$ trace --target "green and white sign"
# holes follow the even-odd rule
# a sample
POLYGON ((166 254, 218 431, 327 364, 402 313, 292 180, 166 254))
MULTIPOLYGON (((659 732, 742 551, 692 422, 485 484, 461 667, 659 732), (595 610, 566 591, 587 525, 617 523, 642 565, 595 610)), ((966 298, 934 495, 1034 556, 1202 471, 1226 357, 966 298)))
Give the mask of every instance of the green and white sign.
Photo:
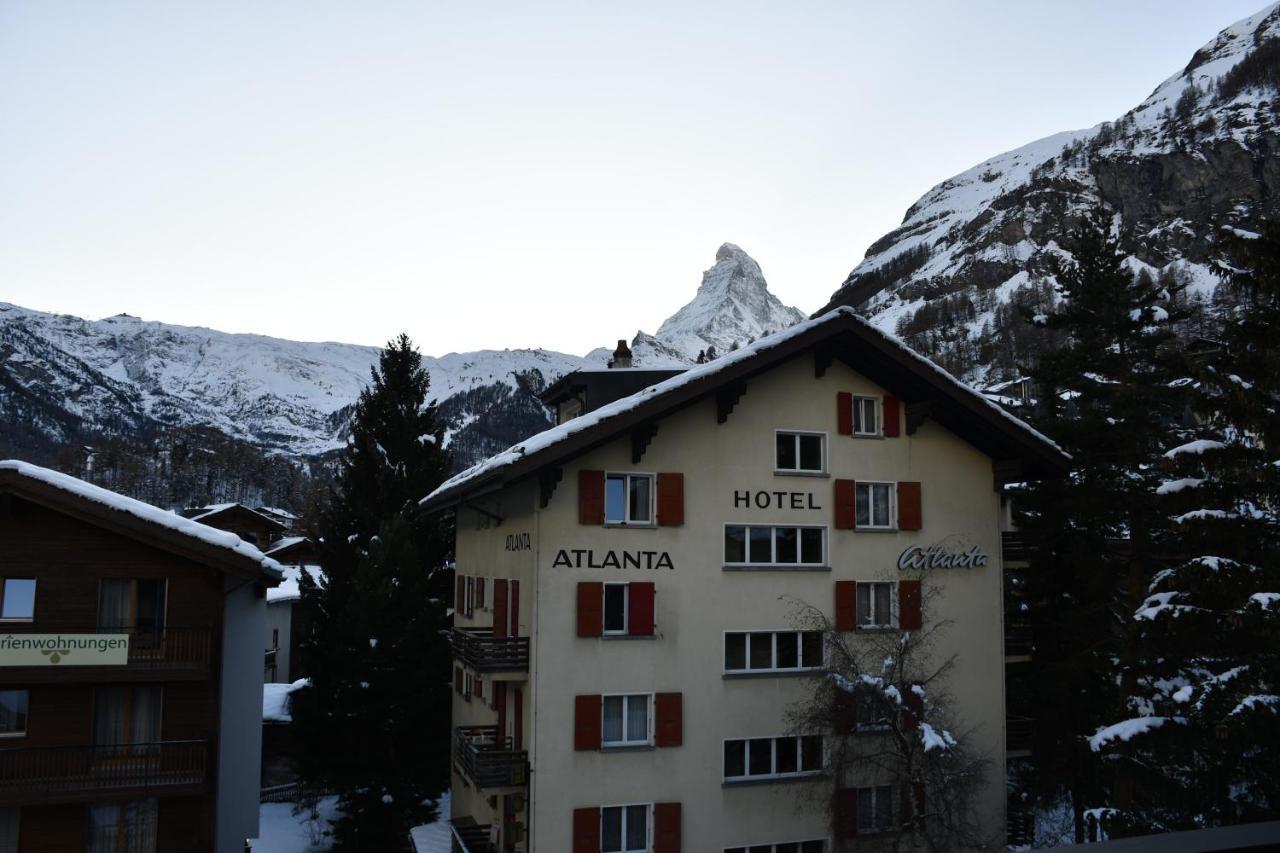
POLYGON ((122 666, 128 663, 129 635, 121 633, 107 634, 9 634, 0 636, 0 667, 31 666, 122 666))

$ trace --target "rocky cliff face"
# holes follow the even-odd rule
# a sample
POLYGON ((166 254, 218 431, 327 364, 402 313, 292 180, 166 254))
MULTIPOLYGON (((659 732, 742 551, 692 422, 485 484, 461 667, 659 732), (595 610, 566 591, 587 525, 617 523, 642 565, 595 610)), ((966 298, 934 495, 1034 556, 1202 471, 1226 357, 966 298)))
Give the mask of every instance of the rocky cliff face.
POLYGON ((840 303, 858 306, 884 330, 894 332, 962 377, 977 384, 1007 378, 1034 357, 1039 337, 1021 321, 1018 305, 1034 305, 1052 297, 1054 259, 1071 255, 1070 230, 1083 212, 1099 204, 1112 211, 1133 271, 1181 279, 1193 298, 1211 301, 1217 281, 1209 272, 1223 226, 1245 227, 1280 214, 1280 130, 1276 108, 1280 85, 1280 5, 1274 5, 1228 28, 1194 54, 1186 68, 1161 83, 1145 101, 1120 118, 1086 130, 1058 134, 990 159, 934 187, 909 209, 901 226, 872 245, 824 310, 840 303))

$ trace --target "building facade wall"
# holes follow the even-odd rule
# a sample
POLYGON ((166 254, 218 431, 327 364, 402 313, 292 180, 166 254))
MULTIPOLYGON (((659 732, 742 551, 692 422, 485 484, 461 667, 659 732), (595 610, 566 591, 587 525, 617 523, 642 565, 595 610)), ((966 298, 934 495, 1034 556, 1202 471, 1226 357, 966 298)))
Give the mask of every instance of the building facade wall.
POLYGON ((229 577, 226 581, 220 704, 220 734, 218 743, 216 805, 216 853, 242 853, 246 839, 257 837, 259 832, 259 798, 261 782, 262 705, 263 695, 261 638, 263 634, 267 609, 264 597, 255 583, 229 577))
POLYGON ((264 671, 264 681, 279 683, 291 683, 294 679, 291 668, 292 636, 292 619, 295 600, 267 604, 265 609, 264 622, 264 647, 267 651, 276 648, 275 667, 274 674, 264 671))
MULTIPOLYGON (((853 438, 837 433, 836 394, 841 391, 880 397, 887 392, 838 362, 816 380, 811 357, 793 359, 752 380, 723 425, 711 399, 664 418, 639 464, 631 464, 632 440, 625 436, 569 462, 548 507, 539 510, 534 486, 501 492, 503 524, 481 529, 475 512, 458 513, 458 571, 466 576, 511 571, 536 580, 536 595, 525 595, 520 604, 534 607, 531 714, 530 850, 571 850, 573 809, 633 803, 682 802, 682 849, 698 851, 832 837, 824 806, 833 786, 829 779, 727 785, 723 780, 723 740, 793 734, 786 712, 813 687, 806 676, 726 678, 722 675, 725 631, 798 629, 797 608, 808 603, 832 617, 835 580, 897 580, 919 574, 898 571, 897 558, 907 546, 961 541, 990 555, 986 567, 933 573, 924 581, 931 608, 925 620, 953 620, 938 654, 957 658, 947 684, 960 728, 972 729, 976 749, 992 761, 980 800, 982 823, 994 836, 1003 833, 1003 675, 998 507, 990 459, 931 421, 898 438, 853 438), (679 692, 683 697, 683 743, 676 747, 619 752, 574 750, 574 703, 576 694, 679 692), (578 523, 577 474, 582 469, 640 473, 679 472, 685 476, 683 526, 619 529, 578 523), (828 567, 822 570, 725 571, 724 526, 729 523, 822 525, 826 527, 828 567), (656 635, 651 639, 579 638, 575 629, 577 584, 584 581, 652 581, 656 588, 656 635), (919 531, 867 532, 834 529, 834 484, 835 479, 921 482, 923 526, 919 531), (775 429, 826 433, 826 476, 781 475, 774 472, 775 429), (671 569, 589 568, 587 558, 570 554, 570 566, 554 565, 560 549, 594 552, 597 564, 608 551, 666 552, 671 569), (788 492, 779 507, 735 506, 735 492, 788 492), (529 533, 530 551, 511 555, 503 550, 508 536, 529 533), (789 493, 802 495, 795 510, 789 493)), ((455 789, 454 814, 470 814, 471 803, 455 789)))

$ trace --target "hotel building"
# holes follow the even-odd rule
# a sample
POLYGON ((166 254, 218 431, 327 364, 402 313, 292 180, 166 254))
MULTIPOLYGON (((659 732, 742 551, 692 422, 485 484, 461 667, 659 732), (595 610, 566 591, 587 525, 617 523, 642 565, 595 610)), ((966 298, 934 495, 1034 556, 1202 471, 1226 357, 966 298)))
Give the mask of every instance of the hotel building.
POLYGON ((826 764, 833 732, 793 732, 787 712, 809 695, 824 653, 823 637, 796 624, 796 604, 812 604, 856 644, 858 632, 919 627, 922 619, 950 619, 944 654, 956 656, 947 687, 972 748, 991 759, 977 799, 983 828, 1003 842, 1005 797, 1002 582, 999 487, 1007 481, 1061 475, 1069 460, 1048 440, 843 307, 594 409, 586 397, 571 395, 574 416, 444 483, 422 502, 426 512, 455 512, 457 576, 454 652, 452 823, 455 850, 590 853, 699 851, 805 853, 850 849, 891 827, 899 799, 869 775, 834 779, 826 764), (921 578, 908 555, 933 545, 946 554, 981 555, 928 575, 930 609, 921 609, 921 578), (838 826, 821 803, 838 795, 857 815, 838 826))

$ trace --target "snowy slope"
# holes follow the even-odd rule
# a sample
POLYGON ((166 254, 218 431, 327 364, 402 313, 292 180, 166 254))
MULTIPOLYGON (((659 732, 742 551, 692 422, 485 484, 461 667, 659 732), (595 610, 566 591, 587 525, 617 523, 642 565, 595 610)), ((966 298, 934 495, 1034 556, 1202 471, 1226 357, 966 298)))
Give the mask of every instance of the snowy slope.
POLYGON ((1277 92, 1265 84, 1243 84, 1236 66, 1273 63, 1280 32, 1280 4, 1274 4, 1224 30, 1194 54, 1186 68, 1162 82, 1147 99, 1119 119, 1082 130, 1059 133, 989 159, 935 186, 908 210, 901 226, 873 244, 823 311, 840 304, 858 306, 881 329, 898 334, 972 382, 1011 377, 1021 346, 1012 327, 1014 302, 1033 303, 1051 289, 1053 260, 1070 254, 1069 231, 1080 213, 1100 203, 1119 214, 1117 221, 1133 270, 1177 277, 1201 298, 1211 297, 1216 282, 1209 272, 1220 227, 1276 216, 1280 166, 1272 153, 1280 142, 1275 116, 1277 92))

